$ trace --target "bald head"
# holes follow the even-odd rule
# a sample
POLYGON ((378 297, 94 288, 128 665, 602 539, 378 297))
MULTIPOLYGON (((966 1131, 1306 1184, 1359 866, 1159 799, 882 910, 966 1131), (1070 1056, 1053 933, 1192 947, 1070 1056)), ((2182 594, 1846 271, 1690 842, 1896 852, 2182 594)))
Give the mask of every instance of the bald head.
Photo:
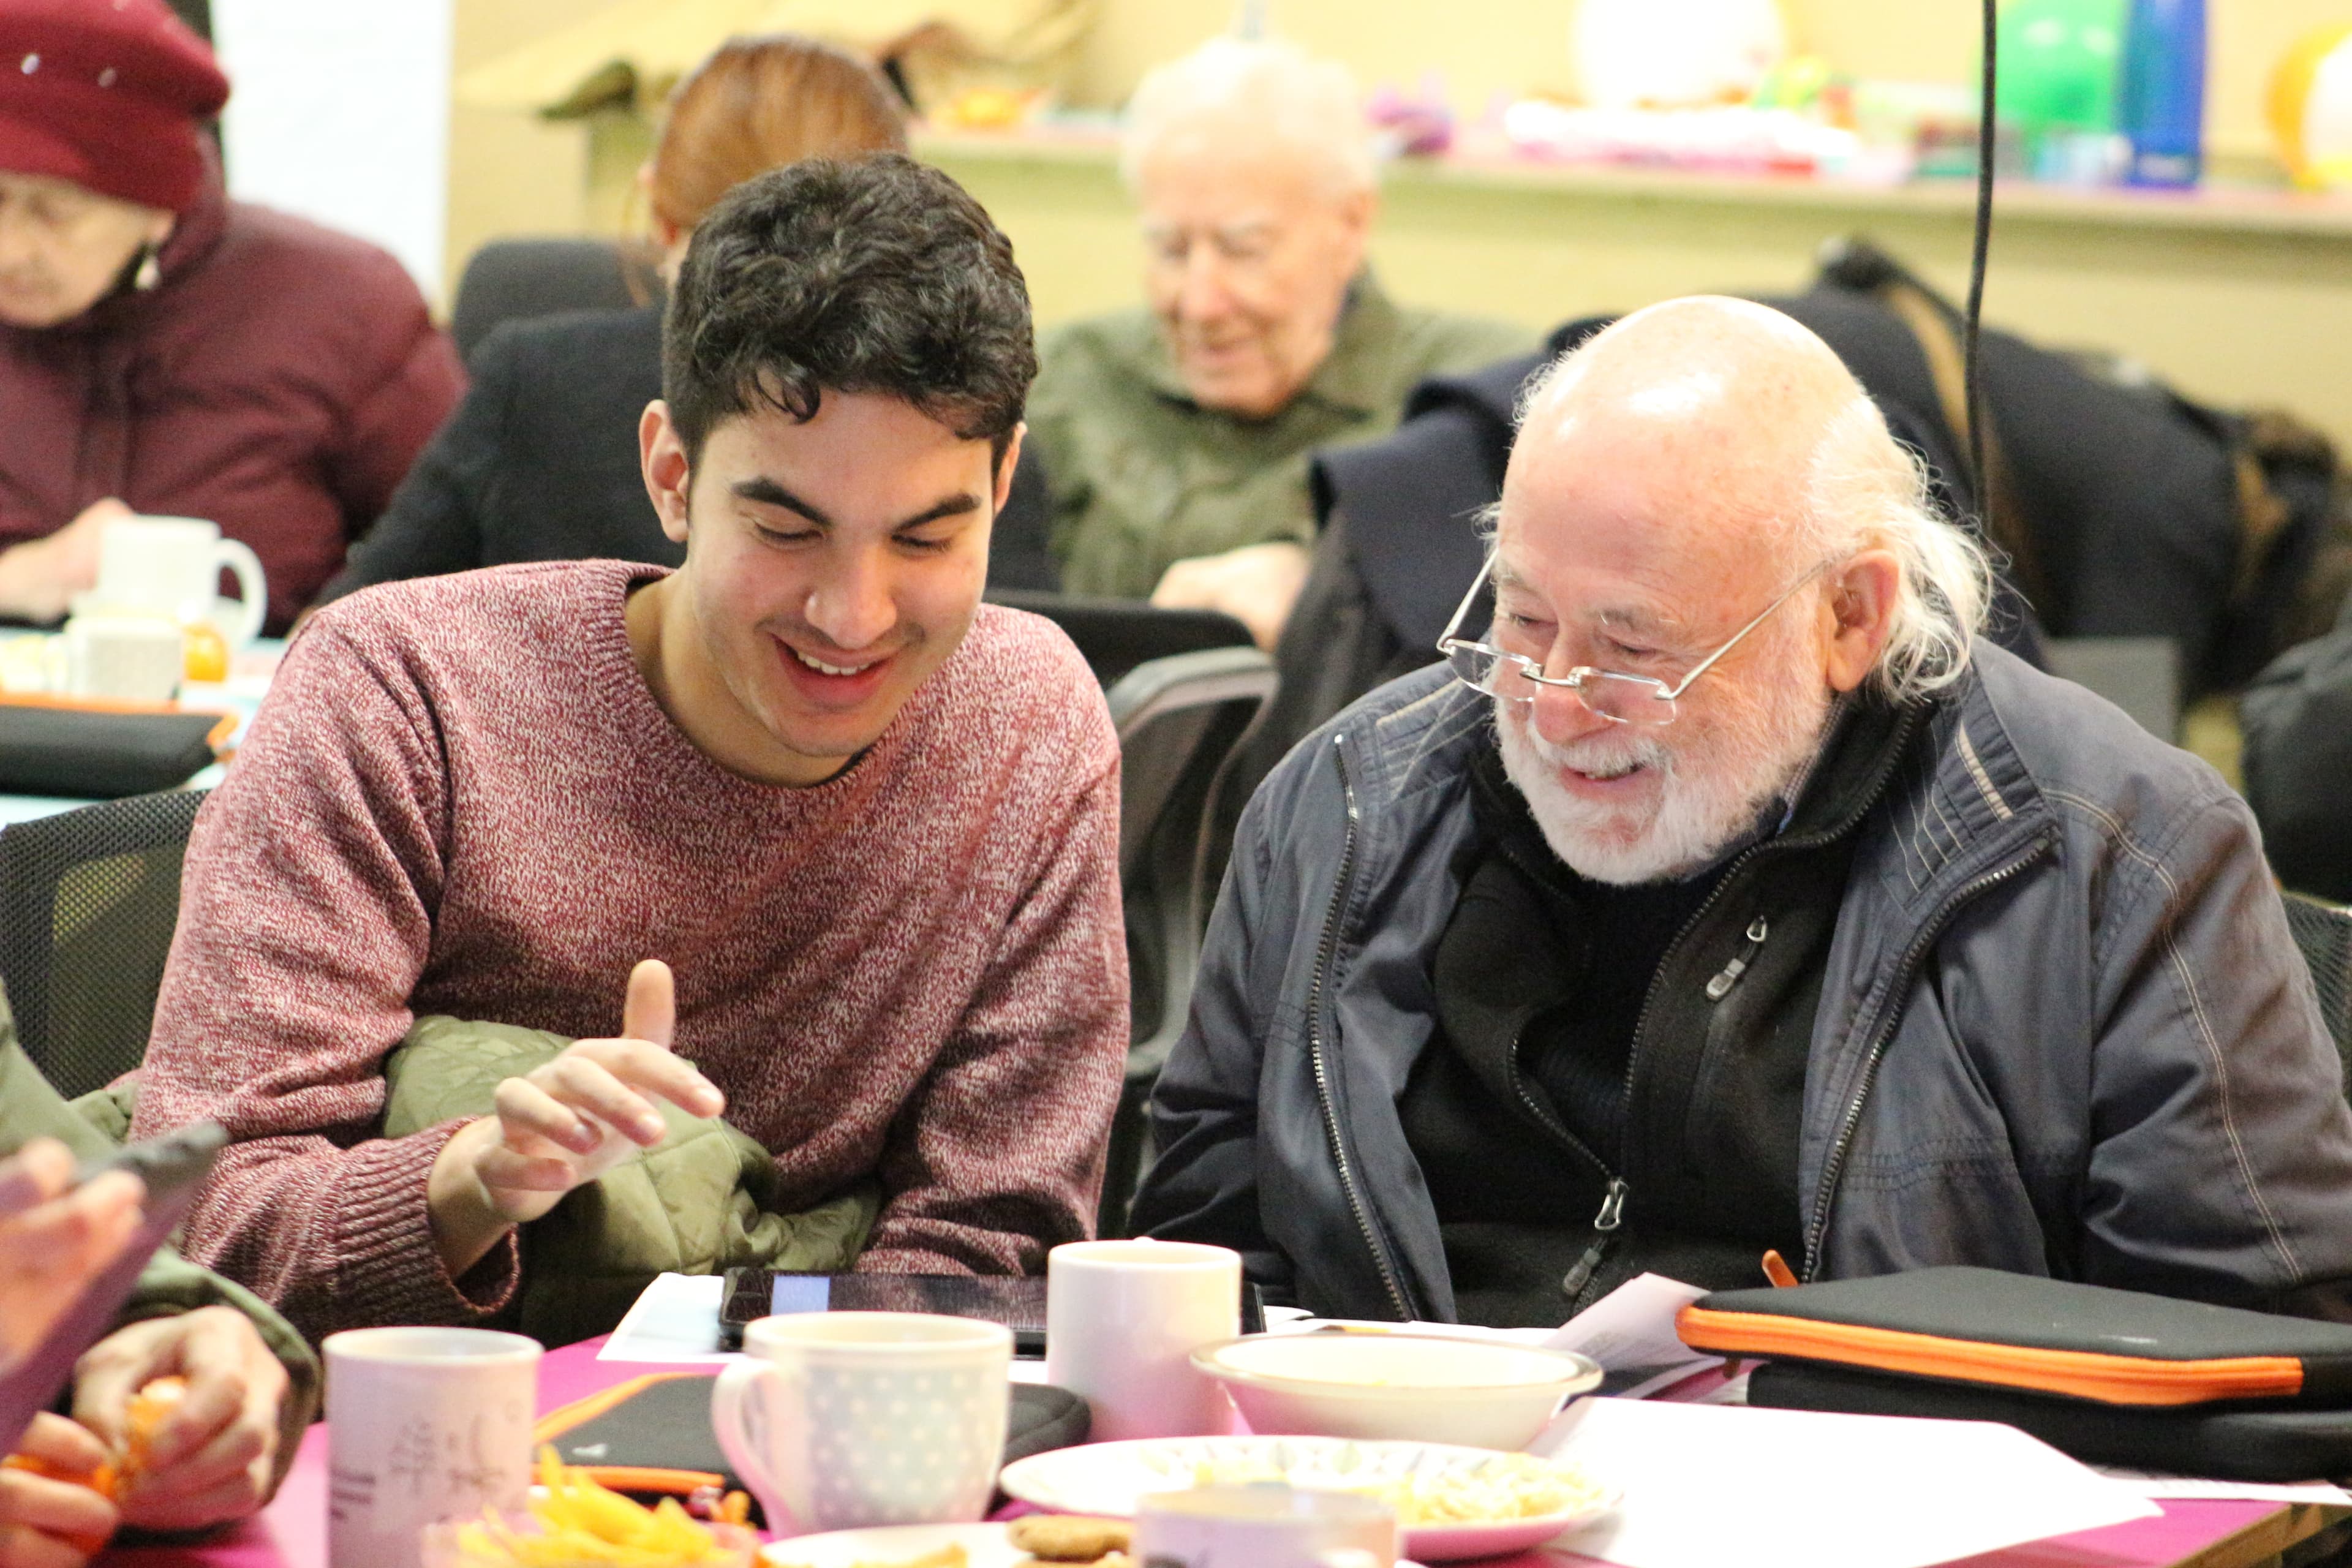
POLYGON ((1867 461, 1874 441, 1877 468, 1896 486, 1907 483, 1908 465, 1851 373, 1827 346, 1794 320, 1764 306, 1726 298, 1671 300, 1626 317, 1554 366, 1528 393, 1506 490, 1505 514, 1570 515, 1652 534, 1651 544, 1683 557, 1736 557, 1753 572, 1762 552, 1785 572, 1811 564, 1795 558, 1822 543, 1814 489, 1825 449, 1867 461))

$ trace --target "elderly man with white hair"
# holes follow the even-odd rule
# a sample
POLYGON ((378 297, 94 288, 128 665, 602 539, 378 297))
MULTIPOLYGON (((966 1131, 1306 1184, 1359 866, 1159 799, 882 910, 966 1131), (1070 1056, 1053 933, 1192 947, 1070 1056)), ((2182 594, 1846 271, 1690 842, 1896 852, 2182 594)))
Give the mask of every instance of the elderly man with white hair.
POLYGON ((1231 610, 1270 647, 1305 574, 1314 524, 1306 468, 1311 448, 1387 433, 1418 380, 1526 351, 1534 335, 1513 327, 1400 308, 1382 294, 1363 262, 1378 201, 1375 171, 1354 86, 1344 66, 1313 59, 1288 44, 1219 38, 1146 76, 1129 102, 1121 171, 1141 210, 1149 307, 1070 324, 1046 340, 1028 411, 1028 450, 1042 459, 1053 499, 1053 547, 1066 591, 1231 610))
POLYGON ((1763 1283, 1768 1251, 1811 1279, 1965 1263, 2274 1310, 2343 1316, 2352 1269, 2352 1110, 2247 809, 2211 771, 2097 699, 1979 640, 1990 575, 1978 545, 1928 509, 1919 471, 1837 357, 1801 326, 1762 305, 1698 298, 1640 311, 1556 363, 1529 395, 1496 515, 1492 627, 1454 625, 1442 645, 1450 662, 1378 689, 1297 746, 1249 804, 1209 934, 1191 1022, 1153 1101, 1159 1156, 1135 1209, 1149 1234, 1232 1245, 1272 1298, 1340 1316, 1552 1324, 1645 1268, 1714 1289, 1763 1283))

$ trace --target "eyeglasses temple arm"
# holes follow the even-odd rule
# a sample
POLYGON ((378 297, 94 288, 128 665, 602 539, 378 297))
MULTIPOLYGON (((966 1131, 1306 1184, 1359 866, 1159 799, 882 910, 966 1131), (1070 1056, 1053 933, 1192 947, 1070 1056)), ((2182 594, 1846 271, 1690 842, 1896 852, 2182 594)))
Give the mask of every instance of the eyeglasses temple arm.
POLYGON ((1794 584, 1736 632, 1729 639, 1686 674, 1680 682, 1664 694, 1668 701, 1678 700, 1696 679, 1717 662, 1784 603, 1820 574, 1822 568, 1817 568, 1794 584))
POLYGON ((1446 643, 1454 638, 1460 627, 1460 624, 1492 573, 1496 555, 1490 552, 1440 637, 1437 646, 1442 652, 1446 643))

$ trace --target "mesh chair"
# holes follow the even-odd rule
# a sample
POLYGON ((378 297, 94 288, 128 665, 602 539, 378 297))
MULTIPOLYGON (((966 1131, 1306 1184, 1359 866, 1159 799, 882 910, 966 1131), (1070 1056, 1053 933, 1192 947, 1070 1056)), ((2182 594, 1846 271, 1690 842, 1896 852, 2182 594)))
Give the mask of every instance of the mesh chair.
POLYGON ((632 309, 663 298, 663 284, 649 258, 609 240, 570 238, 496 240, 483 245, 466 264, 453 304, 450 332, 461 357, 467 359, 495 327, 508 321, 573 310, 632 309))
POLYGON ((1150 1156, 1146 1108, 1157 1078, 1186 1020, 1208 894, 1223 869, 1206 863, 1208 816, 1229 758, 1275 689, 1273 661, 1255 646, 1205 649, 1148 660, 1122 676, 1105 695, 1120 741, 1122 764, 1120 870, 1127 926, 1132 1005, 1131 1045, 1110 1147, 1097 1228, 1105 1237, 1125 1236, 1128 1207, 1150 1156))
POLYGON ((2345 1064, 2347 1092, 2352 1092, 2352 909, 2299 894, 2287 893, 2284 900, 2291 932, 2309 969, 2324 1017, 2345 1064))
POLYGON ((173 791, 107 802, 8 826, 0 836, 0 984, 5 984, 22 1044, 36 1067, 68 1099, 97 1089, 140 1065, 148 1044, 157 994, 176 923, 184 845, 205 791, 173 791))
POLYGON ((1073 641, 1107 690, 1146 661, 1206 649, 1254 647, 1250 631, 1236 618, 1219 611, 1162 608, 1141 601, 1079 596, 1033 590, 992 587, 985 595, 989 602, 1037 614, 1055 621, 1073 641))

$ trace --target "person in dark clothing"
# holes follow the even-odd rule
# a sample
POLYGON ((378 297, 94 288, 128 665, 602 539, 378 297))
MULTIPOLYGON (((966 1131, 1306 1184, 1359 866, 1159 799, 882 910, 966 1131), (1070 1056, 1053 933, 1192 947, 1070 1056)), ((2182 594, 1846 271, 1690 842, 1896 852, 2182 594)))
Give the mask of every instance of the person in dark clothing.
POLYGON ((2290 889, 2342 903, 2352 903, 2352 608, 2334 631, 2290 649, 2259 675, 2240 699, 2245 795, 2262 828, 2267 855, 2281 881, 2290 889))
MULTIPOLYGON (((475 351, 470 395, 418 459, 379 525, 352 550, 348 566, 320 597, 322 604, 373 584, 522 562, 606 558, 680 565, 685 549, 666 538, 646 495, 638 462, 637 426, 646 405, 661 396, 660 306, 629 310, 572 312, 501 324, 475 351)), ((1044 483, 1034 462, 1015 468, 1013 496, 992 537, 990 584, 1052 589, 1044 483)))
POLYGON ((1773 1252, 1808 1279, 1960 1263, 2267 1309, 2352 1317, 2352 1105, 2248 812, 2210 767, 2150 736, 2116 708, 1983 640, 1993 581, 1984 548, 1933 508, 1921 468, 1834 352, 1790 317, 1749 301, 1695 299, 1653 307, 1595 336, 1529 388, 1487 555, 1439 630, 1445 662, 1377 689, 1296 748, 1249 802, 1204 942, 1188 1023, 1153 1093, 1154 1163, 1132 1208, 1139 1233, 1234 1247, 1268 1298, 1330 1316, 1555 1323, 1645 1269, 1712 1289, 1763 1283, 1773 1252))
POLYGON ((372 244, 227 197, 206 125, 230 90, 210 51, 158 0, 0 0, 0 616, 51 622, 97 580, 100 533, 108 522, 141 512, 205 518, 257 552, 268 578, 268 627, 282 630, 342 563, 347 542, 372 522, 464 387, 457 357, 399 262, 372 244))
MULTIPOLYGON (((665 536, 643 489, 636 437, 647 405, 661 396, 661 306, 631 310, 569 312, 500 324, 473 352, 474 390, 425 450, 375 528, 352 550, 349 563, 320 597, 323 604, 371 584, 512 563, 605 557, 678 566, 685 552, 665 536)), ((702 215, 730 187, 767 169, 814 156, 846 156, 906 147, 903 110, 872 68, 827 44, 781 35, 730 40, 677 88, 654 155, 642 176, 656 239, 672 269, 702 215)), ((1052 588, 1043 484, 1033 471, 1016 474, 1014 498, 996 524, 991 584, 1052 588)))

